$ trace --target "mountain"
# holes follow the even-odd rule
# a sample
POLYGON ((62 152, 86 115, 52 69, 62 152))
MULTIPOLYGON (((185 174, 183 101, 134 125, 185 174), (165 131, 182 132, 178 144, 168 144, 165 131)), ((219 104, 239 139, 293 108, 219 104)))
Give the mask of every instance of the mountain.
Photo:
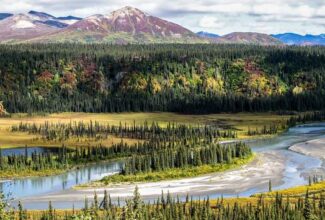
POLYGON ((201 31, 196 33, 199 37, 206 38, 216 38, 221 37, 219 35, 207 32, 201 31))
POLYGON ((243 44, 247 44, 266 45, 281 45, 282 43, 281 41, 273 37, 266 34, 251 32, 235 32, 228 34, 220 37, 216 39, 215 40, 216 43, 226 43, 243 44))
POLYGON ((32 10, 25 14, 21 14, 13 15, 6 13, 0 14, 0 16, 5 17, 4 19, 0 20, 0 42, 24 42, 24 41, 39 37, 43 37, 58 31, 80 20, 81 19, 73 16, 61 17, 58 18, 52 15, 42 12, 38 12, 32 10))
POLYGON ((317 35, 306 35, 304 36, 292 33, 269 35, 260 33, 248 32, 235 32, 221 36, 211 33, 202 31, 195 33, 179 25, 148 14, 136 8, 127 6, 120 9, 104 15, 98 14, 87 17, 83 19, 75 16, 68 16, 56 17, 47 13, 32 10, 25 14, 19 14, 15 15, 8 13, 0 13, 0 42, 39 43, 71 42, 74 43, 111 43, 115 44, 140 43, 220 43, 245 44, 270 45, 279 45, 283 44, 294 45, 325 45, 325 34, 317 35))
POLYGON ((2 20, 9 17, 13 16, 13 14, 9 13, 0 13, 0 20, 2 20))
POLYGON ((26 40, 45 35, 57 31, 57 28, 48 25, 33 19, 32 17, 24 14, 18 14, 13 16, 12 16, 0 21, 0 41, 3 42, 15 42, 23 40, 26 40))
POLYGON ((71 24, 76 22, 82 20, 82 18, 69 15, 70 16, 60 17, 55 18, 62 21, 67 21, 67 23, 71 24))
POLYGON ((34 40, 42 42, 81 42, 86 43, 97 42, 116 43, 120 44, 131 43, 170 43, 174 42, 185 43, 205 42, 206 40, 199 38, 196 34, 185 28, 179 25, 147 14, 136 8, 129 7, 125 7, 106 15, 97 14, 87 17, 69 26, 63 30, 54 34, 39 38, 34 40))
POLYGON ((29 12, 28 13, 28 17, 29 16, 36 21, 40 22, 44 24, 58 28, 64 28, 80 20, 81 20, 81 18, 73 17, 74 16, 60 17, 56 17, 52 15, 43 12, 31 11, 29 12))
POLYGON ((286 33, 282 34, 276 34, 272 35, 273 37, 278 39, 284 43, 290 45, 325 45, 325 34, 316 35, 312 35, 308 34, 303 36, 304 35, 301 35, 293 33, 286 33))

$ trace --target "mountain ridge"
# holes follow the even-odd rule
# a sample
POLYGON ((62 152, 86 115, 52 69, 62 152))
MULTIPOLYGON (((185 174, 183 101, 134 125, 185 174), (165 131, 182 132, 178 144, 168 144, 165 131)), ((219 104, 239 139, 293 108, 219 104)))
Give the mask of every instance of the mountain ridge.
POLYGON ((203 31, 200 31, 196 33, 198 36, 206 38, 217 38, 221 36, 217 34, 216 34, 203 31))
POLYGON ((215 34, 203 31, 195 33, 188 29, 178 24, 154 16, 133 7, 127 6, 109 13, 92 15, 85 18, 81 18, 70 15, 60 17, 56 17, 48 13, 31 10, 27 13, 21 14, 0 13, 0 28, 5 31, 0 32, 0 43, 6 43, 10 42, 17 43, 61 43, 65 42, 90 43, 102 43, 125 44, 131 43, 135 44, 160 43, 204 43, 239 44, 276 45, 325 45, 325 34, 313 35, 308 34, 304 36, 293 33, 274 34, 270 35, 254 32, 233 32, 222 36, 215 34), (17 17, 21 17, 21 21, 16 21, 19 28, 11 28, 16 26, 14 21, 17 17))
POLYGON ((11 13, 0 13, 0 20, 6 19, 7 18, 13 16, 13 14, 11 13))
POLYGON ((269 35, 261 33, 253 32, 235 32, 227 34, 215 39, 215 42, 220 43, 234 43, 249 44, 268 45, 279 45, 283 44, 281 41, 269 35))
POLYGON ((325 45, 325 34, 314 35, 310 34, 302 35, 294 33, 283 33, 281 34, 273 34, 272 36, 276 38, 289 45, 325 45))

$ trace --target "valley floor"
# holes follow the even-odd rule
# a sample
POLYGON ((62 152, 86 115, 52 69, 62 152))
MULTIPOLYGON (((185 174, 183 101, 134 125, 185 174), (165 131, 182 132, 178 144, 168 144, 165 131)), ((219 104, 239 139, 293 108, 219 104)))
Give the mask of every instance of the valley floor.
MULTIPOLYGON (((54 141, 47 141, 41 140, 39 136, 21 132, 11 132, 11 127, 20 123, 43 124, 46 122, 53 123, 66 123, 84 121, 82 122, 89 123, 90 121, 102 123, 108 123, 111 125, 119 125, 120 123, 133 124, 133 123, 142 124, 146 121, 149 125, 153 122, 157 122, 162 126, 167 126, 168 123, 174 123, 191 125, 195 126, 207 124, 209 125, 213 125, 222 129, 230 129, 236 131, 240 139, 261 137, 262 135, 247 136, 248 128, 249 130, 262 129, 265 125, 267 126, 284 123, 291 116, 287 115, 280 115, 273 113, 249 113, 227 114, 188 115, 182 114, 161 112, 147 113, 68 113, 63 113, 44 115, 13 114, 10 118, 0 118, 0 148, 22 147, 26 145, 29 146, 33 146, 54 147, 61 146, 62 142, 54 141)), ((109 145, 120 142, 121 138, 111 137, 105 140, 95 140, 83 139, 79 140, 71 138, 63 143, 67 146, 85 146, 98 144, 109 145)), ((138 142, 138 140, 130 139, 124 139, 125 142, 132 143, 138 142)))

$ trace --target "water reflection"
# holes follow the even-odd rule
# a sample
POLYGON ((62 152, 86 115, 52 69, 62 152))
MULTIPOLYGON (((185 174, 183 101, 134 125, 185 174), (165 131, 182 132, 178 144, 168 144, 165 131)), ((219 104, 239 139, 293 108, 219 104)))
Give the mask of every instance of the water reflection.
POLYGON ((1 149, 1 152, 2 156, 21 155, 26 155, 26 152, 29 157, 34 153, 40 154, 45 153, 57 153, 59 149, 60 148, 50 147, 52 148, 38 147, 27 147, 29 148, 22 147, 19 147, 15 148, 1 149))
POLYGON ((63 190, 68 189, 76 185, 86 183, 90 181, 98 180, 105 176, 119 171, 122 166, 121 162, 104 162, 102 163, 94 164, 82 167, 78 168, 80 169, 70 171, 64 174, 46 177, 35 177, 22 179, 18 179, 11 181, 4 182, 0 183, 0 188, 6 195, 10 193, 12 197, 16 199, 22 198, 28 196, 33 196, 55 192, 63 190))

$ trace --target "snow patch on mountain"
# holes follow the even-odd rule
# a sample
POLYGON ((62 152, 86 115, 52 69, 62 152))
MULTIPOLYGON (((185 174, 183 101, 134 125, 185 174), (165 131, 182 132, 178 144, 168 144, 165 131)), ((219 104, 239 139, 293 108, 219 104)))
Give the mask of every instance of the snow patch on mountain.
POLYGON ((24 20, 20 20, 16 22, 12 27, 13 28, 18 28, 16 29, 23 28, 33 28, 35 27, 35 23, 34 25, 31 21, 24 20))

